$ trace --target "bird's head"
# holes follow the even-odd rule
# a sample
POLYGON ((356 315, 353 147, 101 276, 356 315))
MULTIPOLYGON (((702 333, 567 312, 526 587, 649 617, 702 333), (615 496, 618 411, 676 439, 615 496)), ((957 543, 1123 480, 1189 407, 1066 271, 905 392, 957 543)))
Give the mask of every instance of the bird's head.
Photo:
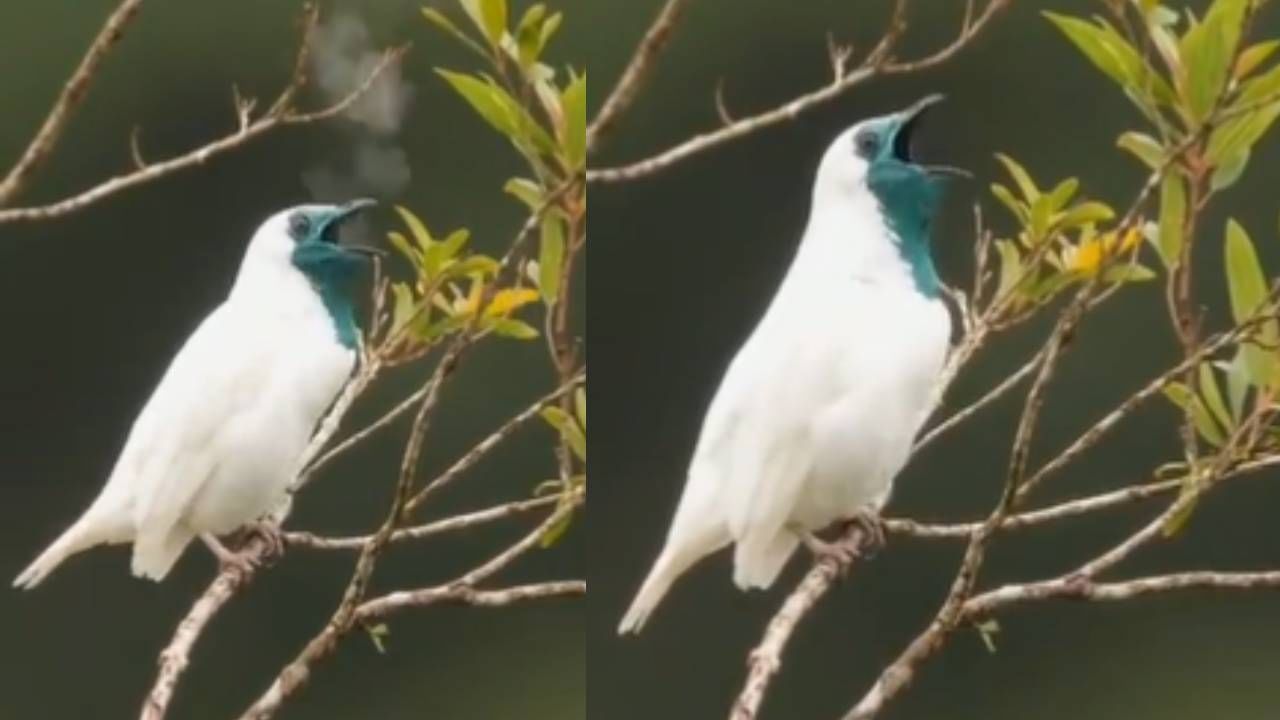
POLYGON ((862 121, 842 132, 826 151, 820 164, 815 185, 815 197, 832 202, 870 190, 883 205, 889 195, 918 194, 936 197, 943 179, 949 176, 967 176, 967 172, 947 166, 920 164, 914 154, 913 141, 920 120, 928 110, 944 98, 939 93, 925 97, 902 111, 862 121))
POLYGON ((246 266, 252 264, 278 267, 285 270, 290 267, 307 272, 307 266, 322 258, 329 258, 336 262, 361 263, 374 251, 363 247, 339 244, 339 232, 342 225, 376 203, 369 199, 358 199, 340 205, 320 204, 306 204, 285 209, 274 214, 261 224, 250 243, 246 256, 246 266))

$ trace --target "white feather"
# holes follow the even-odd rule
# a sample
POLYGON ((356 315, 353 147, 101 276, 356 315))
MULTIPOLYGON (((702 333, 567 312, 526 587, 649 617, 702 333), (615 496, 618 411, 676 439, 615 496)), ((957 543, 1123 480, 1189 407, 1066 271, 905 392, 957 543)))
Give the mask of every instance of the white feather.
POLYGON ((793 263, 763 318, 732 361, 706 414, 681 500, 661 554, 622 621, 618 632, 638 632, 676 578, 701 558, 734 542, 734 581, 741 588, 765 588, 772 584, 800 541, 795 529, 818 530, 867 508, 878 510, 888 498, 893 478, 905 462, 945 356, 951 327, 945 304, 921 293, 875 198, 865 184, 866 164, 852 154, 850 137, 857 127, 841 135, 824 157, 817 177, 809 222, 793 263))
POLYGON ((223 534, 264 515, 281 503, 313 428, 352 370, 356 354, 339 343, 332 320, 308 279, 289 261, 293 242, 286 234, 285 212, 268 220, 253 237, 229 297, 202 322, 180 350, 135 421, 107 483, 83 516, 15 579, 14 585, 30 589, 70 555, 98 544, 133 542, 133 574, 162 580, 191 540, 203 533, 223 534))

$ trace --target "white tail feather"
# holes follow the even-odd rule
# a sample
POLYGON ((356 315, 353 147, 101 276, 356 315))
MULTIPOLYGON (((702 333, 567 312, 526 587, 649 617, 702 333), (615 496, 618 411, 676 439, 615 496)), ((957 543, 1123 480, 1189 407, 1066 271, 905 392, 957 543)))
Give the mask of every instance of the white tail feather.
POLYGON ((783 530, 773 536, 769 541, 764 543, 756 542, 754 538, 746 538, 739 541, 735 548, 734 567, 734 582, 740 589, 766 589, 774 583, 799 543, 798 537, 792 532, 783 530))
POLYGON ((137 577, 160 581, 166 576, 193 538, 189 530, 181 527, 175 527, 162 534, 150 533, 141 535, 135 540, 131 565, 132 573, 137 577))
POLYGON ((635 634, 640 632, 650 615, 669 590, 674 581, 692 564, 696 557, 677 564, 670 553, 664 550, 649 573, 618 627, 618 634, 635 634))
POLYGON ((65 560, 72 555, 108 540, 95 526, 95 522, 86 514, 61 535, 24 570, 13 582, 14 587, 25 589, 34 588, 65 560))

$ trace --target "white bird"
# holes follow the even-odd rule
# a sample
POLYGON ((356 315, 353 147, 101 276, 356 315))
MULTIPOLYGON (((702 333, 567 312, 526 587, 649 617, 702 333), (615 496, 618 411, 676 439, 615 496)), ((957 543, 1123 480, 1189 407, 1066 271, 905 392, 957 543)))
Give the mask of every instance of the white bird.
POLYGON ((15 587, 33 588, 70 555, 100 544, 133 543, 132 573, 158 581, 164 577, 193 538, 201 536, 224 564, 238 559, 215 538, 257 520, 287 500, 287 489, 314 428, 355 367, 357 339, 350 288, 365 260, 365 249, 337 245, 338 225, 374 202, 361 199, 342 206, 306 205, 279 212, 264 222, 253 235, 228 298, 203 320, 179 351, 135 421, 107 483, 86 512, 14 580, 15 587))
POLYGON ((886 501, 925 415, 948 348, 951 326, 930 254, 929 227, 941 196, 942 176, 960 170, 916 164, 909 143, 921 113, 942 98, 935 94, 898 113, 866 120, 842 132, 823 155, 814 183, 810 216, 798 251, 768 310, 730 364, 705 416, 680 502, 663 549, 618 628, 620 633, 639 632, 672 583, 699 559, 734 543, 734 583, 741 589, 770 587, 801 541, 818 551, 835 549, 812 534, 837 522, 875 516, 886 501))

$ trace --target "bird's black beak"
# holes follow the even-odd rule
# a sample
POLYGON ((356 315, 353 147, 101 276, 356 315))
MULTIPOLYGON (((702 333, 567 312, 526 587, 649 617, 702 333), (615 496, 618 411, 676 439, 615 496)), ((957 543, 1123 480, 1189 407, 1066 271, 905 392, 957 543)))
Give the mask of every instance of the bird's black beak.
POLYGON ((972 178, 972 174, 963 169, 944 165, 927 165, 916 162, 912 141, 920 120, 928 110, 944 100, 943 94, 934 93, 924 97, 898 114, 898 128, 893 139, 893 156, 901 162, 920 165, 925 171, 932 175, 950 176, 972 178))
MULTIPOLYGON (((348 202, 342 205, 329 223, 330 228, 335 229, 365 210, 377 205, 377 201, 370 198, 360 198, 348 202)), ((340 247, 346 251, 368 257, 384 257, 388 254, 381 249, 355 244, 344 244, 340 247)))

